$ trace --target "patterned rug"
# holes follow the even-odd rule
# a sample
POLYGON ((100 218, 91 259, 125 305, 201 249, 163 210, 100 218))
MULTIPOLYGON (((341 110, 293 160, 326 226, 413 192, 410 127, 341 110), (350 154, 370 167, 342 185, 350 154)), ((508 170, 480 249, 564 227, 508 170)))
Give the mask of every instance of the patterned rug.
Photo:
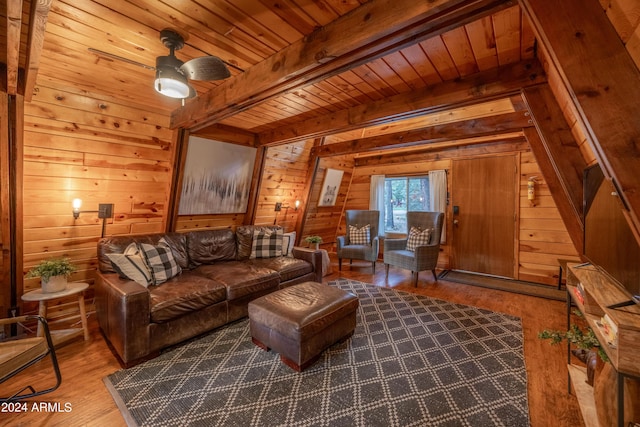
POLYGON ((129 369, 118 371, 104 380, 129 425, 152 426, 498 426, 529 426, 529 421, 521 323, 516 317, 344 279, 328 283, 353 293, 360 299, 356 329, 352 338, 325 351, 318 362, 300 374, 281 363, 277 353, 263 351, 251 343, 247 318, 235 322, 166 352, 154 359, 129 369))

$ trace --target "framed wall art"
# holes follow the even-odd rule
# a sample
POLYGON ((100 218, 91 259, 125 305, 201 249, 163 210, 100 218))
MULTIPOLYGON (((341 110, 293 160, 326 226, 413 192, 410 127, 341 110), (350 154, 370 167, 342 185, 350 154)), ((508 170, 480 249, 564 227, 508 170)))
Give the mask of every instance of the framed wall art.
POLYGON ((253 171, 257 149, 255 148, 217 141, 198 137, 190 136, 188 142, 178 214, 183 215, 190 215, 236 213, 244 213, 247 209, 253 171))
POLYGON ((339 190, 344 171, 343 170, 327 169, 326 171, 324 180, 322 186, 318 203, 318 206, 334 206, 336 203, 337 197, 339 190))

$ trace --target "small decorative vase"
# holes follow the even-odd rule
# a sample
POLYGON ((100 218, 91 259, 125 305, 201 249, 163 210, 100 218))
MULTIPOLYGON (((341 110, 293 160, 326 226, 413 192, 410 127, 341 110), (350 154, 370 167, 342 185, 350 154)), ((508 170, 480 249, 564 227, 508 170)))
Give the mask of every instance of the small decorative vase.
POLYGON ((59 292, 66 289, 68 281, 67 276, 63 275, 54 276, 50 277, 48 281, 41 280, 41 285, 43 293, 50 293, 59 292))
POLYGON ((312 243, 312 247, 314 250, 318 250, 319 248, 319 244, 317 241, 316 243, 312 243))

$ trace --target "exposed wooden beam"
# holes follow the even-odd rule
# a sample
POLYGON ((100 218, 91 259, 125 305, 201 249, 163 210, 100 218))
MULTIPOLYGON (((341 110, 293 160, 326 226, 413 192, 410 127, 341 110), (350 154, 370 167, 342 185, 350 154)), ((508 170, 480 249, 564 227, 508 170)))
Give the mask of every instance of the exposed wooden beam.
POLYGON ((530 110, 535 129, 526 129, 525 134, 547 185, 577 251, 581 254, 583 246, 583 235, 584 229, 582 208, 583 190, 583 171, 587 165, 562 111, 549 87, 545 85, 523 90, 523 96, 530 110))
POLYGON ((172 114, 171 127, 186 127, 195 130, 298 87, 307 85, 357 66, 471 21, 512 5, 512 0, 432 0, 425 2, 410 0, 371 0, 314 32, 206 93, 192 100, 172 114))
POLYGON ((497 141, 488 141, 476 140, 472 143, 463 140, 452 143, 438 143, 421 148, 415 151, 379 155, 355 159, 355 164, 357 167, 408 163, 434 161, 441 159, 444 157, 453 159, 463 157, 474 157, 486 155, 491 156, 497 153, 503 153, 527 151, 529 147, 524 136, 521 135, 509 134, 497 141))
POLYGON ((640 121, 637 116, 640 99, 640 73, 617 33, 597 0, 520 0, 521 7, 530 19, 539 39, 549 54, 550 60, 557 69, 563 84, 574 101, 578 115, 578 120, 582 125, 595 154, 606 176, 611 177, 620 191, 621 198, 630 209, 629 215, 636 231, 640 230, 640 153, 640 121))
POLYGON ((28 42, 26 66, 25 84, 24 91, 25 101, 30 102, 32 97, 38 72, 40 59, 44 40, 44 34, 52 0, 33 0, 31 5, 30 24, 28 42))
POLYGON ((312 150, 312 156, 324 157, 360 153, 387 148, 397 148, 422 145, 446 141, 452 141, 486 135, 493 135, 512 132, 526 127, 533 126, 526 112, 515 112, 505 114, 438 125, 428 127, 367 138, 363 138, 315 147, 312 150))
POLYGON ((20 36, 22 21, 22 1, 7 1, 7 37, 6 41, 7 45, 7 50, 6 54, 7 62, 7 94, 12 95, 17 94, 20 42, 20 36))
POLYGON ((253 147, 257 146, 257 138, 255 133, 235 127, 219 124, 215 124, 199 130, 199 131, 191 135, 224 142, 236 143, 235 144, 253 147))
POLYGON ((459 107, 470 104, 483 102, 517 93, 519 97, 520 88, 546 82, 546 77, 541 65, 536 59, 513 64, 460 79, 430 86, 423 89, 397 95, 380 100, 346 109, 316 118, 303 121, 296 125, 285 126, 259 134, 258 139, 260 144, 286 143, 308 138, 327 135, 376 124, 386 123, 459 107))

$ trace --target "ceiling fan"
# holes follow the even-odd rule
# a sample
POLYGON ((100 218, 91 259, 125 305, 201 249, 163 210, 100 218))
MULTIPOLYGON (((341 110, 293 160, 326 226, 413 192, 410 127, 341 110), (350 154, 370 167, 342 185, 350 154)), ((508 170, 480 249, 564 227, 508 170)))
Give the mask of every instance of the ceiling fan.
POLYGON ((196 91, 188 82, 188 80, 213 81, 227 78, 231 76, 227 65, 231 65, 215 56, 205 56, 192 59, 186 62, 182 61, 175 56, 175 51, 181 49, 184 45, 184 37, 172 29, 162 29, 160 33, 160 40, 169 50, 169 55, 156 57, 156 66, 154 67, 89 47, 90 52, 106 57, 139 66, 156 71, 154 87, 157 92, 169 97, 181 99, 196 97, 196 91))

